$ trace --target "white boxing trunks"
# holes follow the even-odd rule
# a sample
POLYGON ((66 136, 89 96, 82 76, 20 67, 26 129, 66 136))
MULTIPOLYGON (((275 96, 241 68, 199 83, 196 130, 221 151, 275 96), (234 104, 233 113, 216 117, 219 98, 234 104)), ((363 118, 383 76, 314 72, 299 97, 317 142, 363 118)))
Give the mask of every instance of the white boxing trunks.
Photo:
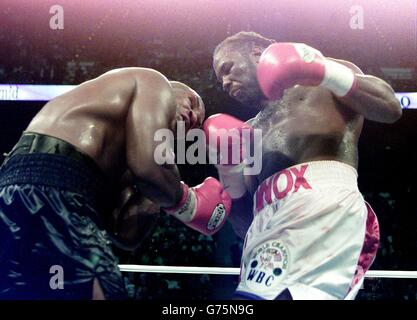
POLYGON ((240 281, 234 297, 274 300, 287 289, 293 299, 301 300, 326 299, 354 299, 362 283, 364 275, 374 260, 379 242, 379 229, 375 214, 365 201, 357 186, 357 172, 352 166, 336 161, 315 161, 293 166, 277 173, 265 180, 258 188, 254 196, 254 219, 246 235, 242 258, 240 281))

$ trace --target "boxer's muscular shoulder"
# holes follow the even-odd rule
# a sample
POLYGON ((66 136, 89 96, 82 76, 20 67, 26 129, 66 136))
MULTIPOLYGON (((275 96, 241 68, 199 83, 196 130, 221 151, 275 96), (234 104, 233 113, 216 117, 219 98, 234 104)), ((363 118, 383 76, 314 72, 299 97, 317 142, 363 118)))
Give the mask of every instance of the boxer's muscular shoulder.
POLYGON ((146 87, 146 89, 153 88, 156 90, 169 89, 171 88, 169 81, 163 74, 153 69, 136 67, 132 67, 126 68, 115 69, 108 72, 102 75, 102 77, 107 77, 112 78, 113 82, 115 78, 120 78, 123 82, 127 80, 137 85, 146 87))
MULTIPOLYGON (((131 98, 134 99, 138 99, 144 102, 147 101, 152 101, 153 104, 160 104, 169 106, 170 110, 175 102, 173 91, 169 80, 161 73, 153 69, 145 68, 124 68, 113 71, 116 73, 120 73, 132 80, 134 84, 133 90, 131 98)), ((142 105, 140 102, 138 105, 142 105)))

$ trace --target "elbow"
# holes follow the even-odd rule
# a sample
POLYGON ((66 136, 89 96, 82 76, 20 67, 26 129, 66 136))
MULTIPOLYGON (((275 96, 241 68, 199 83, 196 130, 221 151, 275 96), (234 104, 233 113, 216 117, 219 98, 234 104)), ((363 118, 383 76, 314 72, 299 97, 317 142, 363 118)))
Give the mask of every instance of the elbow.
POLYGON ((159 167, 147 170, 136 173, 136 184, 141 194, 148 198, 155 203, 165 208, 174 206, 179 203, 182 193, 182 188, 180 180, 176 178, 169 177, 169 174, 166 174, 163 167, 159 167))
POLYGON ((371 120, 383 123, 391 124, 397 121, 401 118, 402 114, 402 107, 400 102, 395 95, 395 93, 391 86, 382 80, 379 80, 379 85, 375 87, 375 91, 374 96, 376 98, 372 104, 374 104, 374 107, 369 109, 370 113, 368 118, 365 114, 365 119, 371 120))
POLYGON ((139 248, 141 243, 140 242, 134 243, 136 242, 122 241, 118 241, 120 242, 115 242, 114 245, 121 249, 125 251, 134 251, 139 248))
POLYGON ((387 84, 388 88, 387 86, 384 91, 386 95, 385 96, 385 108, 386 112, 385 116, 386 120, 385 122, 391 124, 397 121, 401 118, 402 114, 402 107, 400 102, 396 97, 394 92, 392 88, 387 84))
POLYGON ((391 124, 399 120, 402 116, 402 108, 400 102, 394 97, 388 104, 388 108, 389 112, 387 112, 387 123, 391 124))
POLYGON ((117 234, 111 234, 110 237, 112 241, 112 244, 118 248, 123 250, 126 251, 133 251, 137 249, 140 246, 141 242, 142 241, 134 241, 131 239, 127 239, 117 234))

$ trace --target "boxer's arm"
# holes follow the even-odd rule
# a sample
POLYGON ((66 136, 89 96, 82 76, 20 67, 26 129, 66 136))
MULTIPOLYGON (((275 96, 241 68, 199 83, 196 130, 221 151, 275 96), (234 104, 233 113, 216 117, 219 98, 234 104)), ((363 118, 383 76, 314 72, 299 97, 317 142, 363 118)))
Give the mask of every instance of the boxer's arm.
MULTIPOLYGON (((233 199, 232 204, 232 208, 231 212, 229 216, 229 220, 235 232, 240 238, 244 239, 249 228, 253 220, 253 196, 258 186, 257 177, 252 175, 245 175, 244 178, 245 186, 247 191, 244 196, 238 199, 233 199)), ((251 119, 245 122, 249 124, 249 125, 253 126, 254 118, 251 119)))
MULTIPOLYGON (((253 195, 257 187, 257 181, 256 176, 248 175, 244 175, 242 171, 243 178, 244 193, 241 197, 234 199, 232 197, 232 205, 231 212, 228 218, 228 220, 231 224, 235 232, 240 238, 244 239, 247 232, 252 222, 253 218, 253 195)), ((244 122, 252 127, 254 122, 255 117, 244 122)), ((228 191, 228 187, 229 186, 225 185, 226 191, 228 191)), ((219 170, 219 178, 221 174, 219 170)))
POLYGON ((114 244, 124 250, 135 250, 150 232, 156 224, 160 211, 160 207, 138 193, 136 193, 131 195, 123 205, 115 210, 114 214, 113 239, 114 244))
POLYGON ((171 87, 167 81, 161 77, 151 75, 149 79, 137 82, 135 93, 132 98, 127 117, 126 128, 126 154, 128 166, 137 179, 137 183, 144 196, 164 207, 168 207, 176 205, 182 197, 182 188, 178 169, 174 163, 173 143, 170 139, 166 139, 165 144, 165 149, 172 157, 172 164, 158 164, 155 158, 155 149, 162 143, 155 139, 154 135, 159 130, 167 130, 172 127, 172 123, 175 121, 176 109, 176 104, 171 87))
POLYGON ((244 239, 247 232, 252 222, 253 218, 253 196, 247 192, 246 192, 244 196, 238 199, 233 199, 232 204, 232 208, 228 220, 231 224, 235 232, 240 238, 244 239))
POLYGON ((324 57, 321 52, 305 44, 295 43, 275 43, 266 48, 260 57, 257 67, 257 79, 263 94, 270 100, 276 100, 282 98, 285 89, 291 88, 295 85, 320 86, 330 90, 335 98, 349 108, 362 115, 367 119, 380 122, 392 123, 399 119, 402 113, 399 101, 395 97, 393 89, 383 80, 373 76, 363 75, 359 68, 350 62, 324 57))
POLYGON ((327 58, 328 59, 344 65, 353 70, 355 74, 356 80, 355 88, 345 97, 334 96, 338 101, 352 109, 356 112, 364 116, 366 119, 378 122, 388 123, 392 123, 398 120, 402 116, 402 111, 400 103, 394 94, 394 91, 390 85, 380 78, 368 75, 364 75, 360 69, 352 63, 342 60, 327 58))
POLYGON ((127 169, 119 180, 118 187, 120 191, 118 195, 118 206, 113 210, 111 220, 109 224, 109 228, 114 244, 120 248, 126 250, 135 250, 152 229, 156 223, 160 211, 160 207, 145 197, 137 191, 134 185, 134 175, 127 169))
POLYGON ((247 191, 244 196, 238 199, 233 199, 232 206, 231 214, 229 216, 229 221, 232 225, 235 232, 240 238, 244 239, 247 232, 253 220, 253 196, 258 186, 258 181, 256 176, 250 175, 245 175, 244 178, 245 182, 245 186, 247 191))

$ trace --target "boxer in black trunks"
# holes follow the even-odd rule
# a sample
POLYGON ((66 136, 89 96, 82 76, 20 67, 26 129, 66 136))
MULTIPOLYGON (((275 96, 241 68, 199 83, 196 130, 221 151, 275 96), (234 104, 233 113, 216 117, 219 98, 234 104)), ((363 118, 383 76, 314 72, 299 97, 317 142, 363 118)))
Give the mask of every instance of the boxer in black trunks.
POLYGON ((112 237, 132 248, 140 236, 122 233, 136 229, 123 227, 132 220, 123 218, 123 213, 132 218, 131 210, 150 212, 159 212, 148 203, 153 202, 194 229, 205 232, 200 226, 206 217, 208 211, 213 212, 217 204, 224 204, 227 212, 230 208, 230 200, 217 180, 210 178, 194 189, 181 182, 176 165, 155 163, 154 150, 158 144, 153 137, 157 129, 168 129, 175 132, 177 121, 184 121, 186 130, 200 126, 204 118, 204 105, 197 93, 185 85, 177 82, 170 82, 158 71, 142 68, 125 68, 111 71, 95 79, 86 82, 47 103, 33 119, 14 148, 7 155, 1 167, 0 180, 0 299, 122 299, 126 297, 123 281, 110 245, 112 237), (116 198, 113 188, 126 172, 130 172, 130 185, 124 185, 122 194, 127 196, 113 213, 122 217, 117 219, 119 223, 114 226, 118 234, 109 236, 105 222, 111 220, 112 210, 116 205, 112 200, 116 198), (140 193, 134 202, 129 200, 132 194, 126 191, 134 185, 140 193), (210 192, 210 202, 198 197, 210 192), (61 280, 53 283, 58 277, 57 271, 61 270, 61 280))

